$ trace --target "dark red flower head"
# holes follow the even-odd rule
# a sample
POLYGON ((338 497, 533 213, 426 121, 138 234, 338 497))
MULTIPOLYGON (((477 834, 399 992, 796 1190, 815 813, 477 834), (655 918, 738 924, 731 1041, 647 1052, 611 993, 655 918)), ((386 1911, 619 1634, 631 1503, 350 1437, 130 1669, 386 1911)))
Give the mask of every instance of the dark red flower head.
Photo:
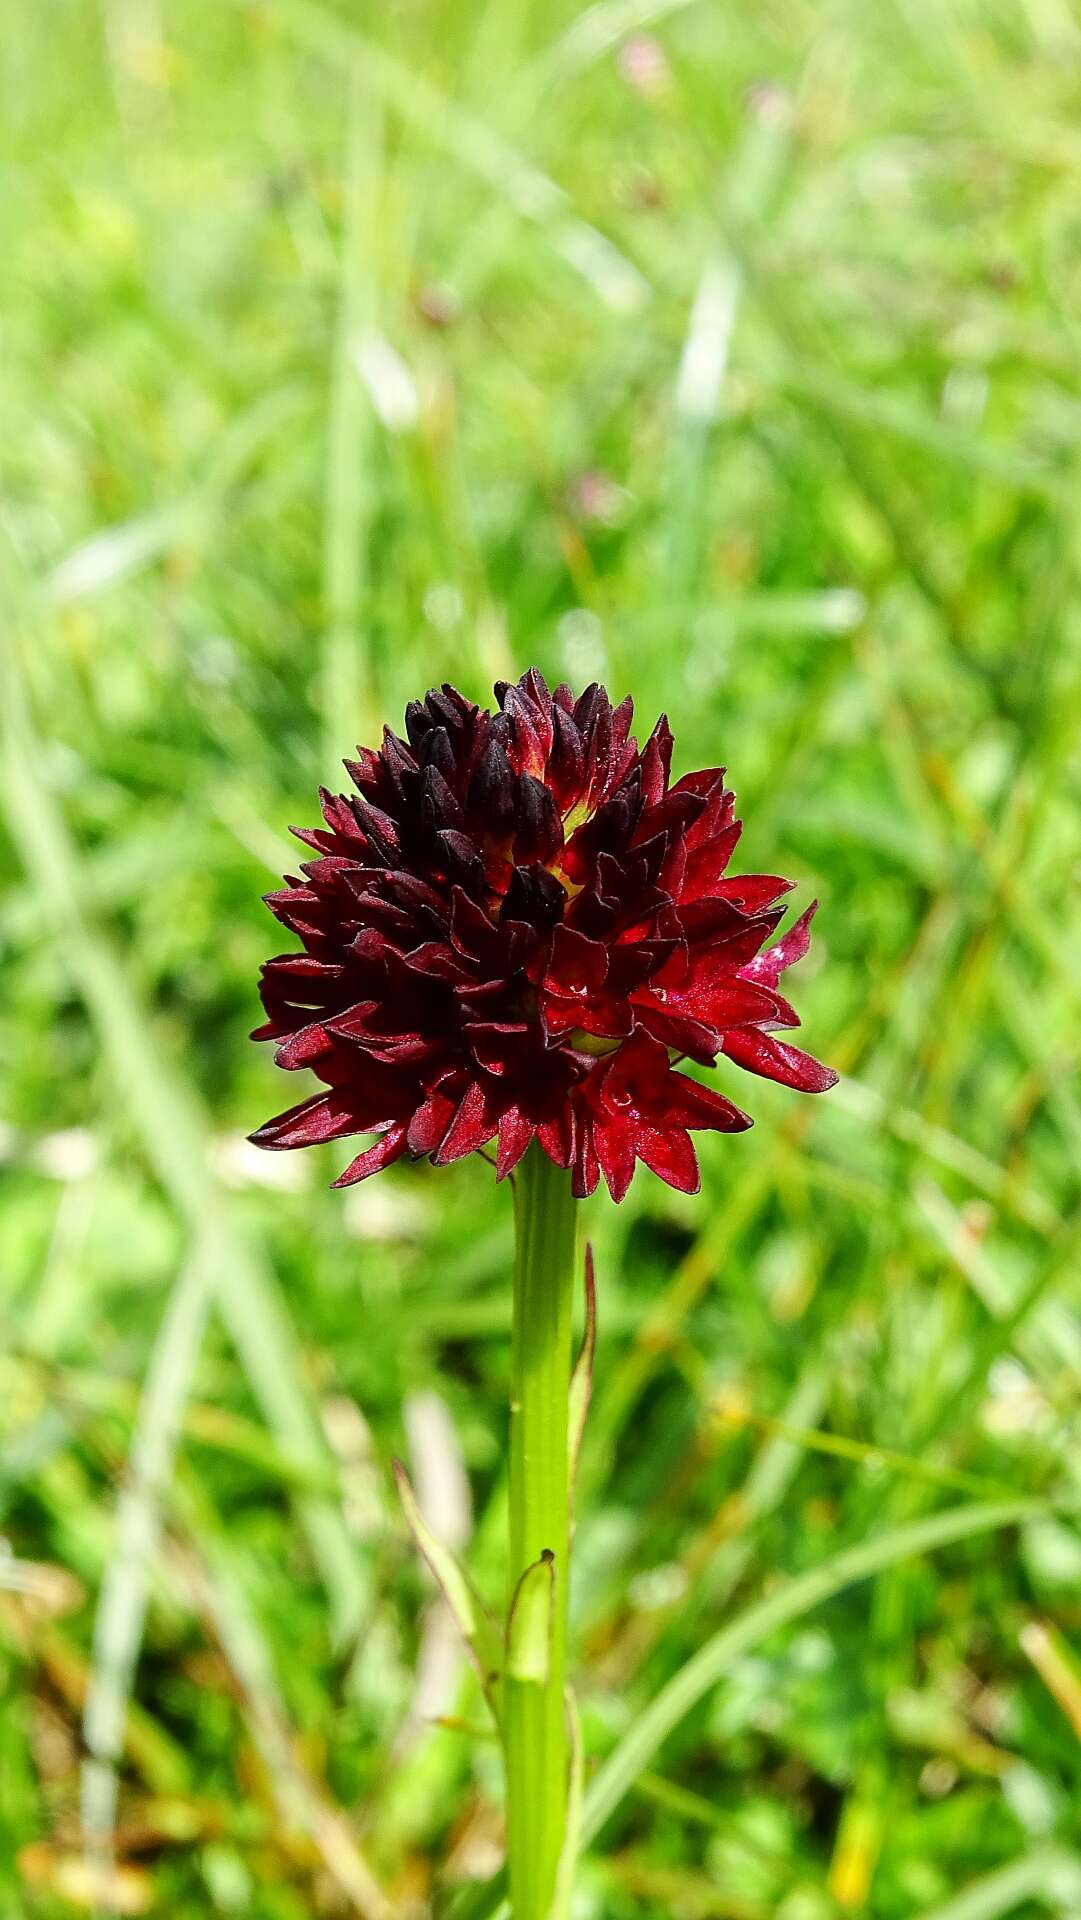
POLYGON ((575 1194, 592 1194, 602 1171, 615 1200, 624 1196, 638 1158, 681 1191, 697 1190, 698 1170, 689 1129, 740 1131, 752 1123, 725 1095, 674 1069, 681 1059, 712 1067, 721 1053, 743 1068, 806 1092, 825 1091, 837 1075, 776 1035, 799 1021, 776 987, 781 974, 807 951, 813 906, 768 948, 783 911, 774 904, 792 884, 778 876, 726 874, 741 831, 722 770, 698 771, 670 785, 672 734, 663 716, 642 749, 630 735, 631 699, 616 707, 596 684, 576 699, 564 685, 552 694, 534 669, 515 686, 497 684, 498 711, 480 710, 448 684, 407 708, 405 741, 386 729, 382 747, 346 764, 358 796, 321 795, 325 828, 294 831, 316 854, 267 904, 304 947, 267 963, 260 988, 268 1020, 253 1037, 278 1041, 277 1064, 312 1069, 325 1089, 261 1128, 252 1138, 267 1148, 292 1148, 369 1132, 379 1135, 335 1183, 350 1185, 409 1153, 446 1164, 496 1139, 499 1177, 509 1172, 535 1137, 556 1166, 572 1169, 575 1194))

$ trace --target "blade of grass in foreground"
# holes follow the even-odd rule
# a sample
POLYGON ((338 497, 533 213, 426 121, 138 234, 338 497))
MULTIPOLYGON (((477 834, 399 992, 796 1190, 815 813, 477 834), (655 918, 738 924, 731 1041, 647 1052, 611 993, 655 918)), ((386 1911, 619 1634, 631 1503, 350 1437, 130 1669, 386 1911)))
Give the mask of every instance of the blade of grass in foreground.
POLYGON ((373 428, 371 404, 353 362, 360 341, 377 323, 378 263, 373 257, 378 230, 383 139, 381 105, 368 86, 360 53, 349 51, 344 104, 346 122, 343 163, 343 216, 339 252, 337 325, 331 364, 328 406, 323 558, 323 583, 326 620, 320 669, 320 704, 323 726, 323 754, 328 767, 337 764, 343 720, 354 723, 361 739, 375 736, 378 730, 370 639, 361 626, 368 560, 368 536, 372 505, 373 428))
POLYGON ((220 438, 218 449, 198 485, 167 506, 140 516, 109 525, 74 547, 53 569, 42 586, 47 604, 60 608, 106 593, 164 560, 181 547, 201 543, 211 535, 233 489, 242 481, 283 428, 295 426, 303 411, 303 394, 292 385, 273 390, 239 413, 220 438))
MULTIPOLYGON (((215 1248, 215 1298, 267 1421, 288 1453, 323 1468, 328 1457, 316 1417, 300 1382, 296 1341, 272 1272, 235 1228, 225 1198, 210 1173, 205 1150, 209 1128, 196 1096, 159 1050, 151 1022, 117 954, 85 903, 77 849, 41 772, 46 760, 33 733, 13 641, 9 636, 0 655, 3 767, 0 777, 0 810, 39 890, 66 963, 89 1012, 118 1087, 122 1088, 151 1165, 196 1243, 210 1242, 215 1248)), ((341 1639, 358 1625, 367 1597, 363 1568, 338 1504, 308 1496, 299 1503, 313 1553, 330 1597, 335 1631, 341 1639)))
POLYGON ((152 1566, 160 1535, 162 1494, 171 1477, 176 1444, 211 1302, 213 1286, 212 1248, 199 1244, 171 1290, 152 1353, 130 1451, 129 1476, 119 1495, 116 1519, 116 1546, 106 1568, 94 1622, 93 1656, 83 1721, 88 1757, 82 1768, 83 1829, 90 1854, 107 1860, 116 1823, 118 1761, 121 1754, 128 1705, 143 1633, 152 1566))
POLYGON ((173 1505, 192 1541, 173 1545, 172 1562, 220 1645, 238 1687, 248 1726, 266 1767, 269 1784, 284 1820, 297 1822, 309 1838, 326 1871, 350 1909, 364 1920, 392 1920, 393 1910, 357 1844, 350 1821, 322 1782, 305 1766, 296 1730, 288 1721, 276 1679, 274 1657, 244 1588, 241 1565, 220 1518, 191 1477, 175 1482, 173 1505))
POLYGON ((414 132, 438 143, 458 167, 480 179, 494 194, 509 203, 520 218, 536 225, 554 251, 589 284, 605 306, 620 314, 636 313, 648 302, 652 289, 638 268, 601 230, 578 215, 566 190, 498 133, 492 125, 464 109, 421 72, 313 0, 288 0, 274 21, 298 43, 338 63, 350 50, 363 57, 368 83, 414 132))
MULTIPOLYGON (((852 1585, 900 1561, 981 1534, 1017 1525, 1047 1512, 1046 1504, 1032 1499, 966 1504, 908 1525, 897 1527, 828 1558, 824 1563, 797 1576, 735 1616, 689 1659, 638 1717, 598 1773, 585 1797, 582 1827, 583 1844, 595 1838, 678 1724, 739 1660, 766 1637, 852 1585)), ((485 1920, 505 1913, 503 1875, 464 1896, 454 1910, 456 1920, 485 1920)))
POLYGON ((952 1508, 915 1523, 893 1529, 830 1557, 820 1566, 807 1570, 742 1612, 709 1639, 658 1693, 599 1771, 585 1800, 583 1839, 594 1837, 676 1726, 744 1654, 771 1633, 855 1583, 895 1563, 975 1535, 1019 1524, 1046 1511, 1044 1502, 1019 1500, 971 1504, 952 1508))
POLYGON ((1066 1914, 1081 1907, 1081 1861, 1074 1855, 1054 1846, 1038 1848, 975 1882, 956 1896, 919 1916, 919 1920, 999 1920, 1030 1899, 1042 1900, 1066 1914))

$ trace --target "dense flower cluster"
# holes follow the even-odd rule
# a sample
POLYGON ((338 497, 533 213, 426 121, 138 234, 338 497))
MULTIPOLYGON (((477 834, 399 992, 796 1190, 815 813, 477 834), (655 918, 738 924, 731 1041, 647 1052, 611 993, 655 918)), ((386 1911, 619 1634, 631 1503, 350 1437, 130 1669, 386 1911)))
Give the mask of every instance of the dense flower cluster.
POLYGON ((295 831, 317 854, 267 904, 304 947, 267 963, 261 989, 267 1020, 254 1037, 277 1041, 279 1066, 312 1068, 325 1088, 253 1135, 262 1147, 291 1148, 372 1132, 380 1137, 350 1164, 336 1185, 352 1184, 409 1153, 445 1164, 496 1140, 499 1176, 509 1173, 534 1138, 585 1197, 603 1175, 616 1201, 625 1195, 638 1158, 681 1191, 699 1185, 690 1129, 742 1130, 752 1123, 725 1095, 674 1069, 680 1059, 712 1067, 722 1054, 738 1066, 806 1092, 828 1089, 837 1076, 776 1035, 799 1021, 777 988, 780 975, 807 951, 813 906, 771 946, 764 946, 783 916, 775 904, 792 884, 778 877, 726 873, 742 829, 721 769, 696 772, 670 784, 672 734, 663 717, 641 750, 630 734, 632 701, 616 707, 596 684, 577 698, 531 671, 515 686, 497 685, 498 711, 480 710, 448 684, 407 708, 405 741, 387 729, 382 747, 346 764, 358 795, 321 794, 325 828, 295 831))

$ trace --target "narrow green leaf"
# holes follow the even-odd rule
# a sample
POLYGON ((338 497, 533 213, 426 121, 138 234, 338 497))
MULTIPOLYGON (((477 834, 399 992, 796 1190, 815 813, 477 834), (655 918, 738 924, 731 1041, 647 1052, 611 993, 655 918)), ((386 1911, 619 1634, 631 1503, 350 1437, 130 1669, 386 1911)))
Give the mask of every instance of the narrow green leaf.
MULTIPOLYGON (((568 1792, 565 1833, 557 1870, 557 1877, 548 1920, 570 1920, 574 1878, 579 1849, 584 1791, 584 1750, 580 1719, 573 1690, 568 1686, 565 1695, 569 1756, 568 1792)), ((590 1252, 587 1256, 587 1285, 592 1281, 592 1261, 590 1252)))
POLYGON ((524 1571, 516 1589, 508 1622, 506 1669, 507 1679, 526 1684, 544 1685, 548 1677, 553 1614, 555 1557, 547 1548, 539 1559, 524 1571))
MULTIPOLYGON (((96 1028, 101 1050, 117 1083, 124 1088, 126 1109, 156 1174, 194 1240, 216 1247, 214 1298, 268 1422, 284 1449, 319 1472, 328 1467, 328 1448, 298 1364, 298 1342, 277 1280, 258 1243, 246 1237, 240 1218, 208 1165, 210 1121, 194 1086, 162 1048, 149 1009, 117 947, 98 922, 83 883, 81 854, 54 793, 36 774, 43 757, 24 690, 15 645, 0 650, 0 720, 4 752, 0 810, 38 890, 66 966, 96 1028)), ((338 1502, 308 1494, 298 1502, 332 1605, 334 1629, 339 1642, 356 1633, 370 1601, 370 1578, 338 1502)))
POLYGON ((569 1392, 569 1424, 568 1431, 570 1483, 572 1502, 578 1459, 591 1397, 596 1343, 596 1296, 594 1261, 592 1244, 587 1242, 585 1252, 585 1278, 586 1318, 582 1345, 573 1369, 569 1392))
POLYGON ((925 1912, 919 1920, 999 1920, 1033 1898, 1059 1903, 1063 1914, 1081 1910, 1081 1863, 1076 1856, 1054 1846, 1037 1848, 974 1882, 945 1903, 925 1912))
POLYGON ((377 724, 370 660, 370 620, 365 620, 365 599, 368 583, 368 538, 372 511, 373 413, 354 364, 357 341, 376 330, 379 277, 369 250, 379 229, 378 196, 383 137, 381 104, 367 81, 363 55, 353 47, 346 52, 346 135, 342 166, 343 212, 339 265, 338 305, 327 435, 323 559, 324 599, 328 614, 320 668, 320 700, 327 763, 334 762, 342 713, 354 714, 365 728, 377 724))
POLYGON ((601 230, 579 216, 566 190, 496 131, 492 123, 466 109, 418 70, 314 0, 290 0, 277 17, 283 29, 297 42, 337 64, 353 50, 363 59, 368 83, 414 132, 446 153, 457 168, 475 177, 507 203, 519 218, 537 227, 553 250, 583 278, 607 308, 622 315, 642 310, 653 290, 641 271, 601 230))
POLYGON ((495 1718, 499 1720, 499 1689, 503 1664, 503 1649, 498 1628, 453 1553, 439 1540, 423 1517, 413 1488, 403 1465, 395 1460, 393 1469, 406 1520, 418 1548, 433 1576, 465 1641, 495 1718))
POLYGON ((638 1717, 599 1772, 586 1798, 583 1817, 583 1840, 594 1837, 677 1725, 747 1652, 770 1634, 849 1586, 903 1560, 978 1534, 1023 1523, 1046 1510, 1036 1501, 1005 1501, 983 1504, 967 1503, 905 1526, 896 1527, 841 1552, 792 1579, 736 1616, 689 1659, 638 1717))
MULTIPOLYGON (((598 1773, 584 1800, 580 1840, 584 1846, 597 1834, 680 1721, 716 1686, 735 1662, 776 1631, 853 1584, 903 1560, 984 1533, 1022 1524, 1047 1512, 1046 1504, 1036 1500, 963 1505, 889 1531, 831 1557, 745 1609, 709 1640, 671 1680, 641 1715, 598 1773)), ((455 1920, 505 1920, 506 1879, 502 1872, 481 1887, 468 1890, 454 1906, 455 1920)))
POLYGON ((289 1720, 278 1676, 278 1655, 248 1594, 245 1555, 234 1547, 229 1531, 194 1474, 177 1475, 172 1488, 172 1506, 187 1538, 171 1555, 172 1566, 203 1617, 209 1621, 239 1690, 248 1731, 263 1760, 281 1817, 304 1831, 328 1875, 360 1920, 391 1920, 394 1911, 361 1850, 351 1824, 324 1781, 308 1769, 301 1754, 296 1730, 289 1720))
POLYGON ((117 1769, 145 1624, 153 1567, 161 1534, 161 1502, 171 1480, 184 1409, 206 1327, 214 1286, 213 1247, 207 1242, 198 1245, 171 1290, 151 1356, 129 1455, 128 1474, 117 1501, 115 1546, 105 1568, 96 1613, 83 1723, 88 1757, 82 1775, 83 1824, 92 1841, 105 1847, 115 1827, 118 1788, 117 1769))

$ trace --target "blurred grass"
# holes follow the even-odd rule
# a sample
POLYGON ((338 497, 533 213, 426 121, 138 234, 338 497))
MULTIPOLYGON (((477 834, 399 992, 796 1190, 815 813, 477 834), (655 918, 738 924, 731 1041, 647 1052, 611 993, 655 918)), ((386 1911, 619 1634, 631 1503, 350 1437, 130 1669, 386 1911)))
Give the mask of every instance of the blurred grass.
POLYGON ((256 1157, 242 1138, 284 1095, 246 1035, 274 928, 259 903, 339 756, 445 675, 476 695, 523 666, 634 691, 644 725, 669 710, 683 767, 727 759, 745 811, 748 862, 792 874, 824 903, 799 994, 810 1044, 846 1072, 837 1096, 811 1106, 754 1083, 755 1133, 704 1147, 704 1195, 687 1202, 642 1174, 623 1209, 590 1204, 600 1282, 599 1373, 581 1465, 576 1637, 587 1768, 580 1916, 971 1920, 1077 1914, 1081 1809, 1078 1231, 1078 859, 1081 23, 1067 0, 890 0, 878 7, 607 0, 584 10, 435 0, 386 13, 324 0, 71 0, 46 10, 15 0, 0 56, 7 165, 0 550, 3 627, 3 1189, 0 1201, 0 1910, 10 1913, 433 1914, 499 1866, 499 1772, 472 1683, 409 1547, 387 1471, 409 1449, 418 1486, 448 1463, 417 1398, 437 1394, 462 1462, 452 1516, 480 1586, 499 1593, 510 1212, 485 1167, 397 1170, 345 1197, 326 1192, 336 1160, 256 1157))

